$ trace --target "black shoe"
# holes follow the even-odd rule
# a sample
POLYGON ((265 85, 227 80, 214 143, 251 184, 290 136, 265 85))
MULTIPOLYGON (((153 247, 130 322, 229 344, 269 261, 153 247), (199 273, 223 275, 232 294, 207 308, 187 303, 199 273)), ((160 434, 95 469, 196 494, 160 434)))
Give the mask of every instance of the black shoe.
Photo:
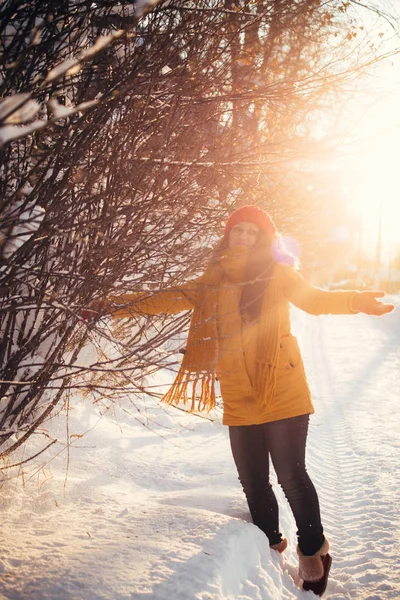
POLYGON ((332 562, 332 557, 328 553, 321 557, 323 564, 324 570, 324 574, 322 578, 316 581, 304 581, 302 586, 305 591, 311 591, 318 596, 322 596, 327 588, 328 578, 332 562))

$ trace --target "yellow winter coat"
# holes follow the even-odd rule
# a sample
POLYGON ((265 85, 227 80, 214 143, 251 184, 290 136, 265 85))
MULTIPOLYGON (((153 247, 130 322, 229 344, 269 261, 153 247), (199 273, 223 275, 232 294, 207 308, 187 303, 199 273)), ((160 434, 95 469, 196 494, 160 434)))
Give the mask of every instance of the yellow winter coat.
MULTIPOLYGON (((218 289, 218 317, 219 359, 217 369, 223 403, 223 424, 228 425, 253 425, 313 413, 314 409, 297 340, 291 333, 290 312, 290 303, 311 314, 350 314, 354 312, 351 307, 354 291, 326 291, 315 287, 308 282, 292 267, 277 264, 274 268, 274 277, 278 285, 279 327, 280 350, 278 358, 275 396, 268 408, 256 401, 252 385, 256 360, 258 321, 250 323, 244 322, 239 311, 241 285, 231 273, 225 274, 218 289)), ((194 308, 200 289, 202 277, 177 288, 151 294, 135 293, 108 298, 114 305, 112 312, 113 318, 124 318, 139 314, 173 314, 194 308)))

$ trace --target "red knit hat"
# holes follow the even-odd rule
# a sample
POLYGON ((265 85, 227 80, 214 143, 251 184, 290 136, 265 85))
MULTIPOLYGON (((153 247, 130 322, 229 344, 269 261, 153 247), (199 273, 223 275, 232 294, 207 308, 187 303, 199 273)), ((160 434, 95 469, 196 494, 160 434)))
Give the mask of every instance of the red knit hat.
POLYGON ((246 205, 239 208, 230 215, 225 225, 225 235, 228 235, 232 228, 236 225, 242 222, 249 222, 254 224, 267 233, 272 236, 276 233, 276 228, 271 218, 267 212, 255 206, 250 205, 246 205))

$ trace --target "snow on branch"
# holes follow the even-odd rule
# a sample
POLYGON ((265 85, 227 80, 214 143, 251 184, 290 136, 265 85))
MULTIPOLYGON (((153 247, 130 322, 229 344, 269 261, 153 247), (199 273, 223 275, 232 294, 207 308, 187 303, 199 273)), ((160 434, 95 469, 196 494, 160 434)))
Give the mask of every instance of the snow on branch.
MULTIPOLYGON (((0 101, 0 147, 8 143, 29 135, 36 131, 45 127, 55 120, 68 117, 77 113, 88 109, 97 104, 100 100, 85 101, 74 107, 62 109, 57 103, 57 98, 50 98, 47 102, 53 113, 52 118, 39 120, 20 127, 9 127, 13 125, 20 125, 32 120, 41 110, 41 103, 31 98, 31 93, 21 93, 17 92, 0 101)), ((119 29, 106 35, 99 35, 93 44, 80 48, 75 57, 68 57, 49 69, 38 89, 39 93, 61 78, 77 76, 84 66, 96 59, 97 55, 109 47, 127 33, 127 29, 119 29)), ((158 0, 137 0, 134 4, 133 20, 129 24, 129 29, 160 2, 158 0)), ((44 23, 43 19, 38 19, 38 24, 34 29, 30 42, 34 47, 40 44, 44 23)))
POLYGON ((0 101, 0 121, 5 123, 16 124, 26 122, 35 116, 40 109, 40 105, 35 101, 31 99, 29 93, 19 93, 4 99, 0 101))

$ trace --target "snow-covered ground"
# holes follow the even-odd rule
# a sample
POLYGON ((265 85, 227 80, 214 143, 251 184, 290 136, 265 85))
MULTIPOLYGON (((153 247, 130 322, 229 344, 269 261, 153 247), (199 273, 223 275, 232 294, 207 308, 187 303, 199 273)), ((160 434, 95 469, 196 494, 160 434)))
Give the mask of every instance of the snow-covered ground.
MULTIPOLYGON (((99 417, 99 409, 77 398, 71 406, 67 433, 65 416, 56 417, 51 426, 61 440, 69 434, 72 443, 67 474, 67 453, 52 448, 33 465, 28 464, 18 478, 8 476, 1 486, 0 600, 18 600, 207 600, 271 600, 316 598, 311 592, 300 591, 296 577, 295 524, 281 490, 275 485, 280 502, 282 528, 291 543, 283 558, 270 550, 263 534, 251 523, 230 453, 227 432, 216 415, 214 422, 145 400, 141 401, 139 414, 128 400, 126 405, 99 417)), ((297 311, 293 315, 313 394, 316 413, 312 418, 308 447, 308 467, 320 495, 324 526, 332 546, 333 565, 326 597, 332 599, 378 600, 400 598, 399 491, 400 309, 382 319, 362 315, 313 317, 297 311)))

